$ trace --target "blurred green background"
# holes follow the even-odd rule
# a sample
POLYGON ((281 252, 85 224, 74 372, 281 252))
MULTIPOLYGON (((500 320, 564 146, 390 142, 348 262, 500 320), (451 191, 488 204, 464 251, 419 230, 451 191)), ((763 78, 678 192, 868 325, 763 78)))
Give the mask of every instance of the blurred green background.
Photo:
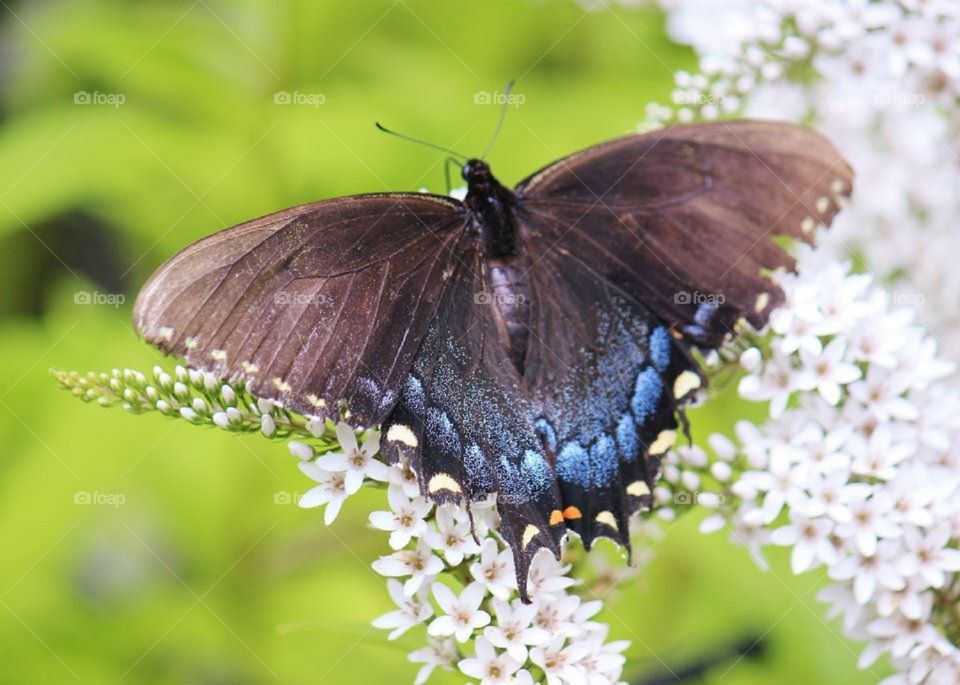
MULTIPOLYGON (((157 684, 411 682, 416 669, 404 656, 423 639, 419 632, 390 644, 368 621, 391 607, 383 584, 368 564, 387 548, 385 535, 367 529, 366 514, 381 505, 378 492, 352 498, 332 529, 324 528, 321 514, 291 504, 309 484, 279 444, 207 431, 157 416, 135 417, 86 405, 55 389, 48 366, 98 370, 127 365, 147 370, 158 357, 135 339, 129 307, 143 280, 173 251, 217 229, 291 205, 340 194, 426 188, 443 193, 442 155, 377 133, 373 121, 470 153, 482 150, 496 122, 497 108, 481 101, 515 77, 524 103, 512 108, 490 160, 502 181, 511 183, 561 154, 630 131, 648 102, 668 99, 672 69, 695 67, 693 54, 668 42, 657 11, 619 8, 588 12, 572 2, 411 0, 288 1, 268 0, 70 0, 19 2, 0 1, 0 426, 4 449, 0 463, 0 684, 106 683, 157 684)), ((607 605, 613 638, 633 640, 626 676, 636 682, 675 669, 746 638, 763 637, 762 656, 715 666, 702 682, 742 685, 757 683, 871 683, 879 672, 856 672, 856 647, 843 641, 814 598, 822 579, 815 574, 793 579, 781 554, 765 574, 722 534, 701 537, 695 513, 668 527, 649 567, 607 605)), ((698 435, 725 428, 746 411, 728 390, 694 417, 698 435)), ((434 683, 463 683, 458 674, 437 672, 434 683)))

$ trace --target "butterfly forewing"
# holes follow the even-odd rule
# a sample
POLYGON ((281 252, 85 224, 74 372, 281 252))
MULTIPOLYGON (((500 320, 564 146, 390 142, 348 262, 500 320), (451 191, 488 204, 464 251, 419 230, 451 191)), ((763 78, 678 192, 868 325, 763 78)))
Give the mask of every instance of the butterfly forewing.
POLYGON ((850 192, 852 173, 845 161, 825 139, 809 129, 786 123, 739 121, 696 126, 678 126, 612 141, 567 157, 528 178, 517 187, 520 207, 529 214, 534 238, 567 251, 650 308, 659 318, 703 347, 717 347, 741 316, 759 328, 782 298, 782 292, 766 277, 765 270, 793 269, 793 258, 773 240, 781 235, 812 243, 817 225, 830 223, 839 208, 840 197, 850 192))
POLYGON ((302 414, 339 419, 340 403, 346 400, 354 422, 366 426, 382 421, 393 405, 452 270, 453 248, 463 224, 463 208, 453 200, 418 194, 392 194, 349 197, 295 208, 227 229, 188 247, 166 263, 144 287, 134 309, 138 333, 154 345, 222 378, 247 378, 254 394, 273 399, 302 414))

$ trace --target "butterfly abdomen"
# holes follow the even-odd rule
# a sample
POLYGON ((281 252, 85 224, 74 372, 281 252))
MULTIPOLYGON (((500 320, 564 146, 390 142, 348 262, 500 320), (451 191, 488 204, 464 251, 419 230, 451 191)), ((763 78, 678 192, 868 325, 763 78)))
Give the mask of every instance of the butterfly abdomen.
POLYGON ((518 260, 493 259, 487 262, 490 304, 495 307, 501 324, 501 335, 505 347, 509 352, 510 359, 522 376, 529 335, 531 300, 530 286, 526 267, 518 260))

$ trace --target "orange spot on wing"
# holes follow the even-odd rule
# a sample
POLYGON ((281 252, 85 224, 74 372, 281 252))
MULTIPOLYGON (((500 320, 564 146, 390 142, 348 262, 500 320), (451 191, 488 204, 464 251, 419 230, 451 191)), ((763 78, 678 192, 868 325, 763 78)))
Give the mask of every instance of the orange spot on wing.
POLYGON ((582 517, 582 513, 577 507, 573 506, 568 506, 563 510, 562 514, 563 518, 568 519, 578 519, 582 517))
POLYGON ((557 525, 563 522, 564 518, 563 513, 559 510, 553 510, 550 516, 549 521, 550 525, 557 525))

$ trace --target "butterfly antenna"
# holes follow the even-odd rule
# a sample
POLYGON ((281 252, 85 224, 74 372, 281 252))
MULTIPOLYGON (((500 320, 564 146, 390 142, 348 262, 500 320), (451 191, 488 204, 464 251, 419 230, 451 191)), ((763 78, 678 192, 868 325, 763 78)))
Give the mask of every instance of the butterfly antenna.
POLYGON ((505 85, 503 102, 497 126, 491 139, 480 159, 484 160, 492 148, 499 135, 505 119, 509 102, 509 95, 515 83, 515 80, 511 80, 505 85))
POLYGON ((423 140, 402 134, 389 129, 384 126, 379 122, 375 122, 376 127, 383 132, 411 142, 415 143, 440 151, 453 155, 462 159, 465 164, 468 158, 466 156, 439 145, 434 144, 423 140))

